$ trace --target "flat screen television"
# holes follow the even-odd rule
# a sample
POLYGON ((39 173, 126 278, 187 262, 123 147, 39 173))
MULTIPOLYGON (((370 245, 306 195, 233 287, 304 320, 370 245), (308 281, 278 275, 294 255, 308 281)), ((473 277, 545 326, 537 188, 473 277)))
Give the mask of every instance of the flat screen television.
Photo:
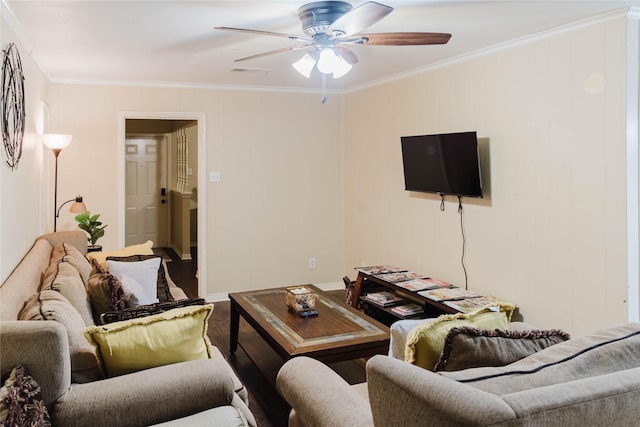
POLYGON ((401 141, 405 184, 405 190, 412 191, 481 198, 483 196, 480 169, 478 144, 476 132, 462 132, 456 133, 401 137, 401 141))

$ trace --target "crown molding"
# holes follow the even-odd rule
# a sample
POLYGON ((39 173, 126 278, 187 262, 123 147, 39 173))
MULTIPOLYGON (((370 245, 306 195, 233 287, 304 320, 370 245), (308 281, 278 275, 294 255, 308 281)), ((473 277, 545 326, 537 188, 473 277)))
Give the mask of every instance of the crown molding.
POLYGON ((342 93, 351 93, 408 78, 438 69, 465 62, 490 55, 517 47, 578 30, 591 26, 596 25, 633 14, 640 14, 640 7, 633 7, 629 8, 624 8, 557 27, 501 43, 482 49, 464 54, 445 60, 409 71, 362 84, 351 88, 345 89, 342 93))

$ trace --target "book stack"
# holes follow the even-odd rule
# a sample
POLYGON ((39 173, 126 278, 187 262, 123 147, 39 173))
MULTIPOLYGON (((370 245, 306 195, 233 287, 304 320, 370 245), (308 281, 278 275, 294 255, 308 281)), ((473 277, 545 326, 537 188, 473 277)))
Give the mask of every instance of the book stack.
POLYGON ((423 313, 423 307, 417 304, 413 303, 396 306, 390 309, 395 313, 401 315, 402 317, 406 317, 418 314, 423 313))
POLYGON ((381 291, 379 292, 375 292, 369 293, 365 296, 365 300, 366 300, 375 304, 383 307, 390 306, 402 301, 402 299, 395 294, 391 292, 385 291, 381 291))

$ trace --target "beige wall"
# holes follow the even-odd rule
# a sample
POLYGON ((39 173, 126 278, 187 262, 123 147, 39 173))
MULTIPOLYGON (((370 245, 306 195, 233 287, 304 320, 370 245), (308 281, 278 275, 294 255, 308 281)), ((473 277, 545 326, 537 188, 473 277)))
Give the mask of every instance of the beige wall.
POLYGON ((577 334, 627 320, 626 240, 625 127, 625 22, 622 18, 519 45, 427 72, 421 75, 350 94, 345 98, 346 220, 346 267, 391 262, 463 286, 464 274, 460 263, 462 240, 456 199, 448 196, 445 213, 440 211, 438 196, 404 192, 400 136, 474 130, 488 143, 482 155, 489 192, 484 200, 463 199, 469 288, 517 303, 525 320, 543 328, 562 328, 577 334), (591 74, 606 76, 605 90, 592 94, 584 85, 591 74))
MULTIPOLYGON (((22 155, 17 168, 12 171, 6 164, 6 156, 2 147, 0 171, 0 282, 6 278, 31 246, 38 235, 45 229, 53 230, 53 156, 50 151, 45 149, 38 137, 46 128, 42 112, 42 101, 47 101, 49 84, 43 74, 29 55, 29 51, 18 41, 14 32, 3 16, 0 26, 0 44, 3 50, 10 43, 16 43, 21 60, 25 81, 25 130, 22 155)), ((60 155, 60 168, 65 167, 66 159, 66 152, 60 155)), ((63 200, 66 195, 61 194, 58 198, 63 200)))
POLYGON ((64 191, 84 194, 90 211, 101 213, 101 219, 110 226, 101 242, 106 249, 118 247, 119 212, 117 188, 118 172, 118 113, 124 111, 205 113, 206 168, 197 172, 208 177, 209 171, 221 171, 222 183, 209 183, 198 191, 200 208, 206 208, 204 236, 200 241, 206 252, 205 295, 217 297, 233 291, 307 283, 334 283, 340 281, 344 268, 343 184, 341 121, 341 98, 334 95, 328 104, 321 105, 318 95, 270 92, 119 87, 51 84, 52 122, 74 136, 73 149, 65 154, 67 161, 75 166, 61 178, 60 186, 64 191), (312 270, 307 267, 310 256, 317 259, 317 267, 312 270))
MULTIPOLYGON (((483 161, 489 189, 486 200, 464 200, 469 288, 498 296, 517 303, 526 320, 541 327, 560 327, 577 334, 626 320, 625 115, 625 21, 621 18, 483 55, 398 81, 332 98, 322 106, 317 95, 244 91, 118 87, 50 84, 19 44, 26 77, 27 130, 21 164, 13 173, 3 164, 0 173, 0 273, 4 280, 40 233, 52 230, 53 157, 37 141, 41 99, 50 104, 50 131, 73 134, 73 142, 60 156, 59 198, 83 194, 91 212, 98 212, 109 227, 101 243, 108 249, 119 245, 118 152, 118 114, 122 111, 203 113, 206 118, 206 165, 198 174, 222 171, 222 182, 198 189, 206 211, 204 237, 207 253, 206 296, 220 296, 233 291, 307 282, 322 283, 334 282, 360 264, 394 263, 462 285, 460 224, 454 201, 450 197, 442 214, 437 196, 403 192, 399 136, 475 129, 486 144, 483 161), (585 80, 594 73, 606 76, 605 91, 593 94, 585 90, 585 80), (317 259, 317 269, 306 268, 309 256, 317 259)), ((3 19, 1 33, 2 46, 16 38, 3 19)), ((65 215, 58 223, 61 229, 75 228, 72 216, 65 215)))

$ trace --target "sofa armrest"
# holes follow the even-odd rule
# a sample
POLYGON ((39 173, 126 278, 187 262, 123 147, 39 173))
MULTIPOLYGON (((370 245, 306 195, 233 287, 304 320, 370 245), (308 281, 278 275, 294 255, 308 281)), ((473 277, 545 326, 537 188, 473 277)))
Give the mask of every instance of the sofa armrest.
POLYGON ((254 418, 242 401, 234 393, 232 380, 224 365, 224 361, 205 359, 162 366, 90 383, 72 385, 67 393, 57 401, 51 412, 52 424, 64 426, 134 426, 149 425, 187 416, 215 407, 229 405, 239 407, 252 426, 256 424, 254 418))
POLYGON ((87 255, 87 248, 88 244, 87 235, 84 231, 77 229, 75 230, 54 232, 40 236, 38 239, 43 239, 48 241, 53 249, 59 244, 64 242, 70 244, 79 250, 82 255, 87 255))
POLYGON ((471 425, 491 425, 503 421, 515 419, 515 413, 500 397, 444 377, 425 369, 385 356, 377 355, 369 360, 366 367, 370 402, 375 425, 424 425, 427 419, 429 425, 446 426, 471 425))
POLYGON ((71 384, 71 368, 67 332, 63 325, 54 321, 0 321, 0 372, 5 373, 19 364, 26 366, 32 376, 41 387, 44 404, 49 405, 65 393, 71 384))
POLYGON ((358 426, 373 426, 369 403, 345 381, 329 367, 320 362, 310 358, 301 356, 290 360, 284 364, 277 374, 276 385, 279 392, 291 406, 300 425, 309 426, 345 427, 358 426))
POLYGON ((638 416, 637 403, 640 399, 640 368, 632 368, 595 376, 525 390, 503 395, 502 398, 513 408, 519 419, 521 425, 551 425, 574 426, 605 425, 615 426, 638 425, 638 416))

